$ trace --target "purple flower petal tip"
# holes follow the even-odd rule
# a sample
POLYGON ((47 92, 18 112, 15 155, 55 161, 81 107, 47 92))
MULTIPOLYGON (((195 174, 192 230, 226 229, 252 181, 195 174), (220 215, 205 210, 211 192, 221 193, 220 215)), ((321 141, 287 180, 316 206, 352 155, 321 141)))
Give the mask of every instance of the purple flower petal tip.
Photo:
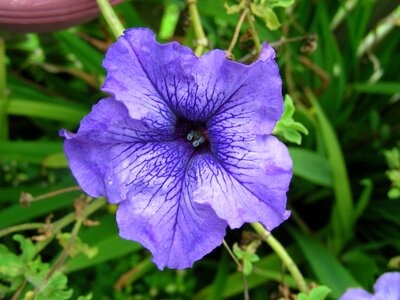
POLYGON ((75 135, 75 134, 70 132, 65 129, 61 129, 59 132, 59 136, 62 137, 67 138, 65 139, 70 139, 74 137, 75 135))
POLYGON ((374 295, 360 288, 352 288, 348 290, 341 296, 339 300, 400 300, 400 272, 389 272, 385 273, 378 278, 374 286, 374 295))
POLYGON ((78 133, 60 132, 65 138, 65 151, 73 174, 82 188, 91 196, 105 196, 112 203, 118 203, 117 220, 121 237, 141 243, 152 252, 155 262, 159 268, 187 268, 221 244, 227 227, 236 228, 247 222, 260 222, 270 230, 282 223, 290 214, 286 209, 286 195, 292 175, 292 163, 287 147, 270 134, 282 114, 283 102, 281 91, 282 82, 272 48, 265 44, 258 61, 250 66, 227 60, 223 51, 214 49, 197 59, 192 50, 177 43, 160 44, 155 41, 155 36, 149 29, 130 29, 108 50, 103 64, 108 73, 103 88, 111 97, 100 101, 82 121, 78 133))

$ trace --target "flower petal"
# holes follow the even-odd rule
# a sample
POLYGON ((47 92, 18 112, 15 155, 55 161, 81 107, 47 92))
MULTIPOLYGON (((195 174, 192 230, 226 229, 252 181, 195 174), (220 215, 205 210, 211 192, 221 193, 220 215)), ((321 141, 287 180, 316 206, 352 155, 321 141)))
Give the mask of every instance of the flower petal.
POLYGON ((213 50, 198 58, 194 54, 192 50, 177 43, 160 44, 156 42, 154 34, 149 29, 132 29, 124 32, 124 34, 108 51, 103 65, 109 71, 102 89, 112 94, 116 99, 125 103, 132 118, 143 119, 153 123, 156 118, 160 126, 167 123, 175 122, 176 117, 192 121, 206 122, 215 114, 222 116, 228 111, 240 118, 246 117, 247 122, 251 122, 252 130, 260 134, 270 134, 282 113, 281 81, 277 65, 273 59, 274 55, 273 49, 265 44, 257 62, 249 66, 227 60, 225 52, 220 50, 213 50))
POLYGON ((159 168, 160 174, 155 176, 141 192, 134 191, 128 195, 128 200, 121 202, 117 212, 117 220, 121 237, 139 242, 152 252, 154 261, 161 270, 165 267, 181 269, 191 267, 193 263, 220 245, 225 233, 227 223, 217 217, 214 211, 208 206, 192 202, 192 196, 195 186, 186 176, 187 164, 190 159, 188 155, 180 153, 182 159, 174 159, 159 168), (168 177, 164 176, 165 173, 171 173, 168 177))
POLYGON ((149 127, 143 122, 131 119, 125 106, 111 98, 102 100, 94 106, 91 113, 82 120, 78 131, 75 135, 64 130, 59 133, 66 138, 64 145, 65 152, 72 172, 79 184, 85 192, 94 197, 106 196, 111 203, 117 203, 126 198, 126 194, 132 187, 128 184, 136 177, 133 161, 138 163, 148 158, 150 152, 154 151, 154 156, 174 148, 172 144, 174 137, 174 128, 165 127, 163 131, 149 127), (154 145, 150 142, 165 146, 163 149, 153 149, 154 145))
POLYGON ((103 90, 114 95, 116 99, 125 103, 132 118, 152 121, 157 120, 162 124, 174 122, 178 103, 185 94, 186 89, 177 88, 178 84, 186 85, 186 81, 192 76, 188 71, 188 67, 197 59, 192 50, 177 43, 160 44, 156 42, 154 33, 144 28, 126 30, 116 43, 111 46, 102 65, 109 71, 103 86, 103 90))
POLYGON ((400 299, 400 272, 387 272, 389 273, 385 273, 378 278, 374 286, 375 294, 376 298, 380 300, 380 299, 384 300, 396 300, 400 299))
POLYGON ((280 119, 283 109, 283 101, 281 91, 282 83, 278 67, 274 59, 274 50, 265 43, 258 61, 250 65, 245 65, 225 59, 225 52, 218 50, 214 50, 207 53, 200 58, 193 67, 192 72, 196 74, 195 79, 196 91, 197 97, 196 102, 188 103, 190 107, 197 107, 195 114, 197 120, 208 121, 211 125, 225 120, 237 124, 246 124, 247 131, 251 134, 270 134, 275 126, 276 122, 280 119))
POLYGON ((196 171, 190 177, 200 184, 194 194, 194 199, 197 203, 208 204, 212 207, 220 218, 226 220, 231 228, 240 227, 243 223, 259 221, 270 231, 289 217, 289 213, 286 209, 286 195, 291 177, 292 162, 286 147, 273 136, 258 136, 255 140, 248 142, 241 147, 232 147, 228 149, 221 149, 217 152, 195 156, 189 168, 196 171))
POLYGON ((349 289, 341 296, 339 300, 372 300, 374 299, 373 295, 370 294, 364 290, 360 288, 353 288, 349 289))

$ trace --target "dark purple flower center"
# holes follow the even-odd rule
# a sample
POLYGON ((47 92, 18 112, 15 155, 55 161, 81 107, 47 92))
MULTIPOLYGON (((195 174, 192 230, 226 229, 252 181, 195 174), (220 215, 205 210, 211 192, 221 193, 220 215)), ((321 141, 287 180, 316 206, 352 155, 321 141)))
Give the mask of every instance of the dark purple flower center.
POLYGON ((194 149, 203 149, 208 147, 209 145, 208 130, 206 124, 199 122, 194 122, 183 119, 179 119, 176 124, 176 132, 178 137, 182 138, 191 144, 194 149))

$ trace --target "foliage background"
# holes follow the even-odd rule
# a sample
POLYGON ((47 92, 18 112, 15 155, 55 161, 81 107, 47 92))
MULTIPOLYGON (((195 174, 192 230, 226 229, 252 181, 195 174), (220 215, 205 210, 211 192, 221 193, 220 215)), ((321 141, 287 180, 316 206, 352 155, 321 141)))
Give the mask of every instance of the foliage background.
MULTIPOLYGON (((284 83, 284 93, 290 94, 296 106, 295 119, 303 123, 309 132, 300 146, 289 144, 294 163, 294 176, 288 196, 288 204, 293 213, 291 219, 274 231, 274 235, 283 243, 309 282, 327 286, 331 289, 330 298, 337 299, 349 286, 360 286, 371 291, 375 278, 385 271, 400 269, 400 143, 400 85, 399 81, 400 9, 396 2, 387 0, 314 1, 298 0, 290 7, 273 9, 282 25, 276 30, 267 29, 264 18, 256 17, 256 29, 261 40, 271 42, 277 50, 277 57, 284 83)), ((76 185, 66 163, 58 130, 63 127, 75 132, 80 120, 103 95, 99 90, 105 74, 101 64, 105 52, 113 39, 103 17, 70 29, 47 34, 21 34, 1 33, 2 46, 1 59, 0 85, 0 234, 0 297, 11 298, 19 288, 21 300, 28 297, 40 285, 48 286, 49 294, 37 299, 78 299, 119 299, 241 299, 243 295, 242 276, 224 248, 220 247, 187 270, 156 270, 149 254, 140 245, 119 239, 114 216, 115 206, 99 205, 89 218, 100 222, 99 226, 82 226, 73 248, 76 253, 58 266, 57 262, 73 230, 74 200, 82 194, 75 190, 32 203, 28 208, 23 208, 18 201, 22 191, 37 196, 76 185), (20 237, 23 253, 10 230, 27 237, 39 236, 34 243, 20 237), (53 217, 51 231, 39 232, 50 213, 53 217), (42 280, 51 270, 58 270, 47 284, 42 280)), ((185 2, 177 0, 135 0, 116 5, 115 11, 126 27, 149 27, 157 33, 160 41, 175 40, 194 47, 194 34, 185 2)), ((297 293, 294 281, 268 246, 263 244, 257 251, 260 258, 247 278, 251 299, 289 299, 291 293, 297 293)), ((228 49, 240 14, 228 14, 223 0, 199 0, 198 5, 203 25, 212 48, 228 49)), ((236 59, 250 62, 253 43, 246 35, 247 24, 242 27, 240 40, 233 52, 236 59)), ((241 240, 242 230, 229 231, 226 239, 229 245, 241 240)))

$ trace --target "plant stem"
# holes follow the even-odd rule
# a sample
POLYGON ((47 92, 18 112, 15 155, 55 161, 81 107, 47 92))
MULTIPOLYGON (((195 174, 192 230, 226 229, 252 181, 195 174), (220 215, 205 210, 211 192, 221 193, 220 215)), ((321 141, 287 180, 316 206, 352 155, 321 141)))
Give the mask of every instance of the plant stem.
POLYGON ((236 264, 238 269, 238 270, 242 271, 243 268, 241 264, 236 257, 232 251, 229 246, 226 242, 224 238, 223 240, 223 246, 225 247, 228 252, 228 253, 236 264))
MULTIPOLYGON (((59 232, 62 229, 70 224, 75 220, 76 220, 76 214, 75 212, 67 215, 53 224, 51 236, 45 240, 37 243, 36 246, 36 253, 37 253, 41 252, 54 237, 58 231, 59 232)), ((84 208, 83 213, 83 217, 86 218, 94 212, 102 207, 106 202, 105 198, 101 198, 93 200, 89 205, 88 205, 84 208)))
POLYGON ((58 190, 45 194, 35 197, 28 193, 22 192, 20 196, 20 202, 23 207, 27 207, 31 204, 30 203, 46 199, 62 194, 81 190, 82 189, 78 186, 71 186, 73 187, 69 187, 58 190))
POLYGON ((250 15, 247 15, 247 21, 249 25, 254 43, 255 48, 258 54, 259 52, 260 54, 262 47, 262 46, 257 32, 255 27, 254 22, 252 15, 248 14, 250 15))
POLYGON ((0 37, 0 141, 3 140, 7 140, 8 138, 8 130, 7 109, 8 103, 7 99, 6 84, 6 73, 5 50, 5 43, 4 39, 0 37))
POLYGON ((228 49, 226 52, 227 57, 229 58, 233 58, 233 56, 232 52, 237 42, 239 36, 240 30, 245 20, 245 19, 249 12, 249 10, 247 7, 242 11, 237 24, 236 25, 235 31, 228 49))
POLYGON ((261 239, 267 243, 274 251, 280 258, 285 266, 289 271, 293 277, 299 290, 307 295, 309 293, 309 289, 303 276, 299 270, 297 266, 280 242, 273 237, 271 233, 264 228, 260 223, 251 223, 252 226, 256 232, 260 235, 261 239))
POLYGON ((243 267, 241 263, 238 260, 233 252, 230 248, 228 244, 226 242, 224 238, 223 240, 223 244, 226 249, 231 257, 237 265, 238 271, 240 271, 242 274, 243 288, 244 296, 244 300, 249 300, 249 291, 246 276, 243 271, 243 267))
POLYGON ((123 32, 125 29, 124 27, 115 13, 112 7, 109 2, 109 0, 96 0, 99 7, 115 39, 118 39, 119 36, 123 34, 123 32))
POLYGON ((31 230, 41 228, 47 225, 44 223, 24 223, 26 224, 21 224, 13 226, 0 230, 0 237, 16 232, 26 230, 31 230))
POLYGON ((187 0, 188 7, 192 25, 195 33, 196 39, 196 48, 194 52, 195 52, 196 56, 201 56, 203 53, 208 44, 208 40, 205 34, 202 26, 200 17, 197 6, 197 0, 187 0))

